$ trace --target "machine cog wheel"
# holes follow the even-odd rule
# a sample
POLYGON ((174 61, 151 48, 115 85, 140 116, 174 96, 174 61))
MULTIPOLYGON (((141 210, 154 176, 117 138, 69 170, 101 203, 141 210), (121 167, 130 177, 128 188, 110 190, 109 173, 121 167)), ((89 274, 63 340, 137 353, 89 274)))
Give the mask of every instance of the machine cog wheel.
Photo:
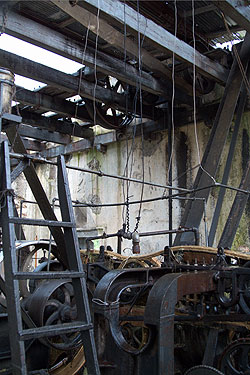
POLYGON ((250 338, 242 338, 232 342, 224 351, 221 356, 219 362, 219 367, 222 372, 226 375, 250 375, 250 338))
POLYGON ((190 367, 192 368, 188 369, 184 375, 224 375, 224 373, 213 367, 205 365, 197 365, 199 366, 190 367))

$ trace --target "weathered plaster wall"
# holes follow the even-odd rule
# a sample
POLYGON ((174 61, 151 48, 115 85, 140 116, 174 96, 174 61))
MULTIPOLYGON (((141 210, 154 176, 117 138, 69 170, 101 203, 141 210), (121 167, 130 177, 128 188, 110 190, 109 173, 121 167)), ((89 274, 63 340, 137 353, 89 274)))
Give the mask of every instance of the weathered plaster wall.
MULTIPOLYGON (((125 141, 114 143, 107 146, 107 152, 103 153, 94 149, 72 155, 66 162, 71 165, 103 171, 112 174, 124 175, 127 157, 127 147, 129 152, 133 148, 129 162, 129 173, 133 178, 142 179, 142 157, 141 140, 139 136, 133 143, 130 139, 127 146, 125 141)), ((201 158, 209 136, 210 130, 205 124, 197 124, 197 144, 194 125, 190 125, 176 129, 174 139, 173 169, 174 186, 191 187, 200 162, 199 154, 201 158)), ((119 180, 103 177, 98 177, 92 174, 69 170, 68 176, 73 200, 92 203, 106 203, 123 202, 127 184, 119 180)), ((77 225, 80 236, 107 233, 114 233, 122 227, 124 214, 123 209, 120 205, 119 207, 85 208, 75 208, 77 225)), ((145 180, 164 184, 168 183, 168 145, 166 132, 156 133, 152 140, 144 140, 144 158, 145 180)), ((238 186, 240 182, 243 169, 249 156, 250 114, 246 113, 243 118, 229 181, 229 185, 238 186)), ((168 229, 168 203, 165 199, 155 202, 147 203, 142 206, 141 217, 139 228, 140 232, 168 229)), ((57 196, 56 179, 56 167, 45 165, 37 165, 37 170, 43 185, 48 194, 50 201, 57 196)), ((249 246, 250 205, 243 216, 234 244, 234 248, 241 246, 249 246)), ((156 251, 163 248, 168 242, 168 236, 142 237, 141 244, 142 252, 156 251)), ((223 213, 220 218, 215 246, 221 232, 235 195, 232 191, 227 191, 223 207, 223 213)), ((34 200, 31 192, 24 182, 24 178, 20 177, 16 183, 18 199, 34 200)), ((25 228, 28 239, 48 238, 48 231, 43 228, 25 228)), ((214 189, 207 203, 207 222, 209 227, 219 190, 214 189)), ((178 227, 185 202, 174 200, 173 204, 174 228, 178 227)), ((143 199, 160 197, 164 194, 164 189, 145 185, 143 199)), ((140 200, 142 185, 130 183, 129 194, 131 201, 140 200)), ((41 216, 36 206, 26 203, 23 208, 24 216, 40 218, 41 216)), ((129 214, 130 230, 134 229, 139 207, 138 205, 131 205, 129 214)), ((217 179, 220 182, 231 136, 230 132, 225 150, 219 168, 217 179)), ((116 250, 116 239, 95 241, 96 248, 101 244, 110 245, 116 250)), ((204 227, 203 221, 200 228, 202 244, 205 244, 204 227)), ((131 248, 131 241, 123 241, 123 248, 131 248)), ((60 217, 58 207, 55 213, 60 217)))

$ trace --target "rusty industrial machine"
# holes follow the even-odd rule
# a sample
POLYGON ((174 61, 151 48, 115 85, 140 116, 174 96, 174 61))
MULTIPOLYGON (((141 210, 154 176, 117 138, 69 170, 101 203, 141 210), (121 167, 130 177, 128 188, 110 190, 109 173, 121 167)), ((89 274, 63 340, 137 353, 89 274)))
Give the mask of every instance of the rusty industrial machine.
MULTIPOLYGON (((196 245, 167 246, 161 251, 139 256, 139 242, 137 234, 126 233, 126 228, 116 233, 118 240, 124 237, 132 240, 135 255, 127 257, 120 254, 120 240, 117 253, 101 246, 99 250, 79 249, 64 157, 59 155, 56 165, 58 172, 58 192, 62 221, 57 220, 36 173, 32 157, 26 153, 20 136, 13 125, 21 119, 8 113, 3 119, 8 121, 7 133, 15 152, 11 156, 22 162, 11 172, 8 142, 1 143, 0 166, 0 222, 2 230, 1 249, 0 306, 0 375, 24 375, 30 374, 53 375, 145 375, 250 375, 249 353, 250 349, 249 325, 250 305, 250 256, 225 249, 199 246, 196 228, 179 228, 175 231, 171 230, 161 234, 192 232, 195 238, 196 245), (15 211, 14 198, 11 182, 23 171, 45 220, 20 218, 15 211), (54 240, 28 241, 16 241, 21 225, 36 225, 49 227, 54 240)), ((120 116, 113 121, 112 128, 120 122, 125 124, 131 120, 120 116)), ((96 113, 103 121, 109 122, 99 105, 96 113)))
MULTIPOLYGON (((162 251, 148 255, 139 255, 128 258, 105 249, 80 251, 88 288, 88 298, 94 323, 95 339, 101 374, 219 374, 232 375, 249 373, 249 361, 250 339, 248 335, 250 306, 249 287, 250 277, 249 256, 219 249, 196 246, 171 247, 167 247, 162 251)), ((19 281, 22 309, 38 327, 74 322, 77 318, 76 296, 71 280, 53 279, 53 273, 65 270, 63 264, 55 257, 48 259, 49 241, 22 242, 16 249, 20 272, 31 270, 33 257, 42 253, 33 272, 38 273, 49 269, 47 281, 34 278, 19 281)), ((61 335, 59 330, 58 335, 27 341, 25 347, 28 370, 34 373, 63 374, 71 374, 84 373, 85 363, 84 347, 79 332, 71 332, 61 335)), ((5 299, 2 292, 1 299, 1 310, 0 373, 11 373, 11 358, 8 343, 8 329, 5 299)), ((52 254, 57 252, 54 242, 51 248, 52 254)))
MULTIPOLYGON (((250 339, 248 335, 250 307, 250 256, 223 249, 199 246, 197 232, 194 228, 178 228, 176 232, 188 231, 193 232, 197 245, 167 247, 160 251, 145 255, 136 254, 128 257, 103 246, 98 250, 79 250, 64 158, 60 156, 57 162, 59 203, 63 221, 57 221, 53 214, 45 220, 21 218, 14 214, 13 195, 8 144, 4 141, 1 146, 1 218, 3 259, 1 263, 0 294, 0 374, 26 375, 31 374, 71 375, 75 374, 132 375, 148 374, 153 375, 212 375, 216 374, 233 375, 249 374, 250 339), (50 240, 32 241, 16 241, 15 229, 18 234, 20 225, 30 225, 49 226, 55 239, 55 243, 50 240), (63 227, 63 232, 58 232, 59 227, 63 227)), ((121 237, 130 238, 134 243, 134 252, 138 253, 138 237, 121 230, 117 232, 119 250, 121 237)), ((165 231, 166 236, 175 230, 165 231)), ((21 156, 13 154, 16 158, 21 156)))

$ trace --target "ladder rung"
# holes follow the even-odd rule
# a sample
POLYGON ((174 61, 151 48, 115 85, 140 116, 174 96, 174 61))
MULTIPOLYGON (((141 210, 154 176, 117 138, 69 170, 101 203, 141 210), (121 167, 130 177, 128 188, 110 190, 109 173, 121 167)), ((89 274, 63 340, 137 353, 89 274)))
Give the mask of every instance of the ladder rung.
POLYGON ((20 272, 14 273, 13 278, 20 280, 27 279, 65 279, 82 278, 86 276, 85 272, 73 272, 67 271, 57 272, 49 271, 47 272, 20 272))
POLYGON ((67 227, 74 228, 75 226, 75 224, 71 222, 67 222, 51 220, 44 220, 32 219, 28 219, 16 217, 9 217, 9 221, 10 223, 28 225, 47 226, 63 227, 67 227))
POLYGON ((62 335, 63 334, 89 330, 93 328, 93 324, 91 323, 86 323, 77 321, 73 323, 66 323, 58 325, 50 325, 41 327, 26 329, 20 332, 19 333, 20 340, 27 340, 37 338, 56 336, 62 335))

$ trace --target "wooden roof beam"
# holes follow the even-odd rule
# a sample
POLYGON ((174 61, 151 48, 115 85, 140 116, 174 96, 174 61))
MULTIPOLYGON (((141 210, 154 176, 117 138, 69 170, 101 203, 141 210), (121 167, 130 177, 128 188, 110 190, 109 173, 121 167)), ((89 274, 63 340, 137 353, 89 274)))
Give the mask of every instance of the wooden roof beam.
POLYGON ((214 1, 217 7, 221 9, 224 13, 234 20, 240 26, 249 33, 250 33, 250 6, 248 1, 244 0, 225 0, 221 1, 214 1))
POLYGON ((32 138, 41 141, 51 142, 54 143, 66 145, 70 143, 71 139, 70 135, 63 134, 49 130, 45 129, 41 129, 30 126, 24 124, 20 124, 18 127, 18 133, 23 137, 32 138))
POLYGON ((220 83, 225 84, 228 76, 228 71, 219 63, 210 59, 197 51, 194 52, 194 48, 176 37, 165 29, 154 22, 140 14, 135 10, 128 6, 118 0, 99 0, 98 3, 94 0, 84 0, 81 4, 91 5, 96 10, 98 5, 101 12, 100 15, 103 13, 106 17, 113 18, 117 21, 122 24, 126 23, 128 30, 138 33, 138 24, 140 34, 150 43, 156 46, 161 50, 170 52, 175 54, 177 58, 191 65, 195 63, 197 69, 204 75, 214 79, 220 83))
MULTIPOLYGON (((81 24, 86 27, 90 26, 90 30, 103 39, 110 45, 118 49, 122 52, 124 52, 124 46, 126 50, 127 55, 133 58, 135 57, 141 60, 141 66, 144 66, 151 71, 165 78, 172 80, 172 72, 163 63, 153 56, 142 47, 139 48, 138 43, 126 38, 125 46, 123 42, 124 38, 123 34, 112 26, 106 21, 100 18, 98 20, 95 15, 78 5, 72 6, 68 1, 62 0, 51 0, 54 4, 81 24)), ((187 92, 191 95, 192 93, 192 86, 186 82, 182 77, 175 77, 176 86, 187 92)))
MULTIPOLYGON (((76 41, 64 35, 60 32, 51 29, 17 13, 9 11, 5 26, 5 33, 21 39, 28 42, 56 53, 77 62, 82 63, 83 57, 84 44, 76 41)), ((96 69, 104 74, 112 76, 135 87, 141 84, 141 89, 156 95, 162 96, 171 100, 172 90, 171 82, 161 79, 157 79, 148 73, 142 71, 140 77, 138 71, 135 67, 98 50, 97 57, 93 48, 87 47, 84 56, 84 64, 96 69)), ((175 92, 176 101, 192 105, 192 98, 176 88, 175 92)), ((3 10, 0 6, 0 17, 4 16, 3 10)))
POLYGON ((67 117, 76 117, 84 121, 91 121, 88 112, 84 106, 77 106, 77 117, 76 114, 76 105, 74 103, 56 96, 53 96, 36 91, 32 91, 25 89, 21 87, 17 87, 15 97, 16 101, 39 108, 43 109, 47 111, 52 111, 63 115, 67 117))
MULTIPOLYGON (((37 80, 52 86, 63 89, 65 91, 69 92, 69 95, 79 94, 83 97, 101 102, 108 103, 113 108, 124 112, 129 111, 133 113, 136 108, 136 114, 140 115, 140 106, 135 107, 133 99, 127 100, 125 94, 119 94, 109 89, 100 86, 86 80, 82 79, 80 87, 80 94, 79 91, 79 77, 61 72, 30 60, 0 49, 0 66, 7 68, 18 74, 37 80)), ((149 106, 143 106, 143 115, 151 119, 154 115, 153 109, 149 106)))
POLYGON ((94 134, 93 135, 93 130, 77 123, 69 121, 64 121, 55 119, 52 117, 46 117, 26 110, 22 110, 21 113, 22 119, 22 123, 28 125, 36 127, 36 128, 45 129, 49 131, 57 132, 62 134, 66 134, 71 136, 75 136, 83 138, 92 138, 94 134))
MULTIPOLYGON (((32 140, 24 138, 23 137, 23 142, 26 149, 26 150, 39 152, 44 151, 46 147, 45 144, 40 142, 36 140, 32 140)), ((4 134, 2 134, 2 141, 4 140, 8 140, 8 137, 4 134)))

